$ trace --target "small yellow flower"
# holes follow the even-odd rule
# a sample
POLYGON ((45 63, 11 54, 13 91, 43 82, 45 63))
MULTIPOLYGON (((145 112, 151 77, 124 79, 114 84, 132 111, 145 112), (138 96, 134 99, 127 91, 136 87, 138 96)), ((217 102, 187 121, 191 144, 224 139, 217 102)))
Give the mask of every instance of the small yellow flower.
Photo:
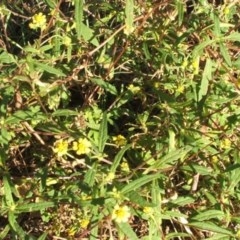
POLYGON ((43 15, 43 13, 39 12, 41 13, 36 14, 32 17, 32 21, 29 25, 30 28, 32 29, 36 29, 41 28, 41 30, 44 30, 46 27, 46 17, 47 16, 43 15))
POLYGON ((127 162, 128 161, 123 161, 120 166, 122 171, 128 173, 130 172, 129 166, 127 162))
POLYGON ((177 93, 183 93, 185 89, 184 85, 179 85, 176 90, 177 93))
POLYGON ((219 162, 219 160, 217 156, 212 156, 211 161, 211 162, 215 164, 219 162))
POLYGON ((90 141, 89 141, 85 138, 81 138, 77 141, 79 142, 73 142, 73 150, 75 150, 78 155, 85 154, 86 154, 90 153, 91 149, 91 145, 92 146, 90 141))
POLYGON ((112 219, 119 223, 126 222, 127 222, 130 216, 131 216, 129 207, 127 206, 122 206, 116 205, 114 208, 112 215, 112 219))
POLYGON ((61 140, 56 141, 54 144, 53 152, 57 154, 58 157, 60 157, 67 154, 68 148, 68 141, 64 140, 61 139, 61 140))
POLYGON ((144 213, 148 215, 152 215, 154 212, 153 208, 151 207, 144 207, 143 210, 144 213))
POLYGON ((200 56, 196 57, 193 61, 191 65, 193 69, 193 74, 196 75, 199 73, 199 67, 200 57, 198 57, 200 56))
POLYGON ((114 136, 113 139, 114 142, 118 147, 126 145, 127 141, 125 137, 121 135, 116 135, 118 136, 114 136))
POLYGON ((81 228, 86 229, 90 221, 88 220, 90 219, 82 219, 81 221, 80 219, 80 224, 81 228))
POLYGON ((66 36, 64 36, 63 40, 63 44, 68 47, 71 46, 72 41, 70 37, 66 36))
POLYGON ((134 94, 135 94, 139 93, 141 89, 139 88, 141 87, 135 86, 132 84, 131 83, 128 87, 128 90, 132 92, 134 94))
POLYGON ((112 191, 111 193, 110 191, 111 196, 114 196, 112 197, 118 200, 122 198, 121 194, 122 193, 115 188, 117 187, 114 187, 112 191))
POLYGON ((104 178, 104 182, 110 184, 111 184, 115 177, 115 174, 113 172, 109 172, 107 176, 104 178))
POLYGON ((220 143, 220 148, 225 149, 229 149, 231 146, 231 141, 228 139, 227 138, 223 139, 220 143))

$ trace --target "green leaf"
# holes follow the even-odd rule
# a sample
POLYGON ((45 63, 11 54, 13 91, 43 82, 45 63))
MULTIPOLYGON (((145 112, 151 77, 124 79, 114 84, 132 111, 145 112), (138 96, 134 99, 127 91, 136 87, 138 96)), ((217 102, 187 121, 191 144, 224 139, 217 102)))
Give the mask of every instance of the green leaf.
POLYGON ((129 145, 124 146, 117 154, 115 157, 112 165, 110 171, 111 172, 115 173, 116 170, 120 163, 120 161, 121 161, 124 154, 131 146, 131 144, 127 144, 129 145))
POLYGON ((156 174, 154 174, 141 177, 131 182, 124 187, 122 188, 121 193, 124 194, 125 194, 133 190, 136 190, 142 186, 152 181, 153 180, 157 179, 163 176, 161 175, 163 174, 158 173, 156 174))
POLYGON ((22 228, 20 226, 16 220, 16 217, 12 211, 9 211, 8 216, 8 220, 11 227, 14 231, 15 232, 17 233, 20 239, 25 239, 26 235, 26 234, 22 228))
MULTIPOLYGON (((239 185, 240 179, 240 172, 239 167, 236 169, 234 169, 230 171, 230 177, 229 181, 230 183, 228 189, 228 190, 230 193, 234 192, 235 187, 239 185)), ((228 172, 227 170, 226 172, 228 172)))
POLYGON ((66 116, 64 117, 71 116, 77 116, 79 113, 76 111, 75 111, 68 109, 59 109, 55 110, 52 114, 52 116, 58 117, 61 116, 66 116))
POLYGON ((14 206, 14 201, 13 199, 11 185, 12 185, 11 182, 10 177, 8 175, 4 175, 3 178, 3 180, 4 194, 7 206, 10 207, 14 206))
POLYGON ((94 34, 94 31, 89 27, 83 23, 81 25, 82 32, 82 36, 85 41, 88 42, 90 41, 94 46, 98 47, 99 45, 99 43, 94 34))
POLYGON ((126 35, 130 35, 134 30, 134 25, 133 27, 134 19, 134 1, 132 0, 126 0, 125 13, 126 16, 125 21, 125 26, 126 24, 124 31, 124 32, 126 35))
POLYGON ((103 153, 104 148, 107 140, 108 138, 108 133, 107 118, 107 114, 105 111, 103 114, 102 120, 100 125, 98 141, 98 148, 101 153, 103 153))
POLYGON ((195 222, 187 224, 189 225, 189 226, 204 230, 205 231, 209 231, 219 233, 225 234, 231 236, 233 236, 233 233, 231 231, 227 230, 226 229, 216 225, 215 224, 211 222, 206 221, 204 222, 195 222))
POLYGON ((181 26, 184 18, 184 5, 185 5, 183 1, 181 0, 176 0, 177 4, 176 2, 178 14, 178 25, 181 26))
POLYGON ((209 39, 201 43, 196 47, 195 48, 193 51, 193 59, 196 59, 197 56, 201 56, 202 55, 202 51, 205 50, 203 49, 209 45, 214 45, 212 44, 216 42, 216 39, 209 39))
POLYGON ((93 186, 95 182, 95 177, 96 173, 97 163, 93 164, 92 168, 88 170, 86 174, 85 173, 84 182, 85 183, 90 187, 94 187, 93 186))
POLYGON ((4 63, 8 64, 12 63, 16 63, 16 60, 13 55, 4 51, 0 54, 0 64, 4 64, 4 63))
POLYGON ((175 200, 172 200, 171 203, 178 206, 184 206, 195 202, 195 199, 193 197, 185 196, 181 196, 183 197, 179 197, 175 200))
POLYGON ((229 66, 231 67, 232 65, 231 58, 227 49, 225 45, 223 45, 225 44, 221 42, 219 43, 220 51, 225 61, 228 65, 229 66))
POLYGON ((125 234, 127 238, 128 239, 135 240, 139 240, 139 239, 131 227, 128 223, 119 223, 117 224, 121 232, 125 234))
POLYGON ((145 174, 153 170, 155 171, 158 170, 163 169, 167 167, 169 167, 169 165, 174 165, 178 159, 183 159, 185 156, 191 149, 190 147, 185 147, 187 148, 178 149, 174 151, 169 152, 168 154, 157 160, 148 168, 147 169, 144 173, 145 174))
POLYGON ((37 203, 30 203, 17 206, 16 205, 15 211, 16 211, 20 213, 25 212, 30 212, 39 211, 43 210, 47 208, 54 207, 55 205, 55 203, 53 202, 41 202, 37 203))
POLYGON ((47 64, 41 63, 36 61, 32 62, 34 63, 35 68, 37 68, 37 70, 42 70, 44 73, 44 71, 55 75, 58 76, 66 76, 62 71, 61 69, 58 69, 47 64))
POLYGON ((202 97, 206 95, 208 90, 209 80, 213 79, 212 78, 212 61, 209 59, 207 59, 206 62, 202 77, 200 88, 198 94, 198 101, 201 101, 202 97))
POLYGON ((49 233, 44 233, 37 239, 40 240, 45 240, 48 234, 49 233))
POLYGON ((0 235, 0 239, 8 239, 4 237, 8 236, 7 235, 10 229, 10 227, 8 223, 1 232, 0 235))
POLYGON ((83 0, 76 0, 74 1, 75 9, 74 13, 75 19, 76 29, 77 35, 77 39, 78 37, 79 41, 82 35, 82 31, 83 15, 83 0))
POLYGON ((91 81, 102 88, 107 92, 109 92, 114 95, 117 95, 118 93, 116 87, 108 82, 103 80, 99 78, 92 78, 91 81))
POLYGON ((224 212, 223 212, 219 210, 209 210, 202 212, 193 217, 192 216, 192 220, 199 221, 203 221, 215 218, 217 218, 221 219, 225 216, 224 212))
POLYGON ((183 239, 192 239, 192 235, 186 233, 178 232, 174 233, 176 232, 172 233, 166 234, 168 235, 164 238, 167 240, 171 240, 180 239, 178 238, 183 239))
POLYGON ((223 40, 236 41, 240 42, 240 33, 236 32, 233 32, 233 33, 227 36, 222 37, 223 40))

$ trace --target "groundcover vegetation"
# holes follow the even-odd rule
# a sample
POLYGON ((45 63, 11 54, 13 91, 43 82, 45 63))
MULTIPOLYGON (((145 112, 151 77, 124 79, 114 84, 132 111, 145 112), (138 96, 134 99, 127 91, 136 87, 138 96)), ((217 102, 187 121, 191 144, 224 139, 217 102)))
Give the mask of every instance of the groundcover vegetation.
POLYGON ((239 89, 240 85, 240 4, 238 0, 212 1, 203 0, 195 1, 173 0, 141 1, 50 0, 3 0, 0 4, 0 198, 0 239, 141 239, 145 240, 174 239, 240 239, 240 191, 239 187, 240 175, 239 137, 240 133, 239 89))

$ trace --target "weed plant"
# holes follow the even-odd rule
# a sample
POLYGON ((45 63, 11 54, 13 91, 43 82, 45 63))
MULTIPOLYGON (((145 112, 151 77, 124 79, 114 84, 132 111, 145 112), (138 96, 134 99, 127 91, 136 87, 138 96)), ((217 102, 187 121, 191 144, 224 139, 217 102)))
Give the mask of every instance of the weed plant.
POLYGON ((0 5, 0 205, 0 239, 117 239, 121 240, 198 239, 240 239, 240 183, 240 125, 239 95, 240 81, 240 5, 238 0, 212 1, 203 0, 195 1, 173 0, 141 1, 50 0, 1 0, 0 5))

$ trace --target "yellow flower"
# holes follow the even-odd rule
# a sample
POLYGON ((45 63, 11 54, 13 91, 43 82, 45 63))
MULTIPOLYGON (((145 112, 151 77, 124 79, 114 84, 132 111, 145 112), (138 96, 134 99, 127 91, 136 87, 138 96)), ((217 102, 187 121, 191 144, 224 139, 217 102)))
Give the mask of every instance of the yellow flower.
POLYGON ((109 172, 108 175, 105 176, 104 181, 105 183, 110 184, 111 184, 115 177, 115 174, 113 172, 109 172))
POLYGON ((198 55, 193 61, 191 65, 193 69, 193 74, 196 75, 199 73, 199 66, 200 58, 198 55))
POLYGON ((128 206, 122 206, 116 205, 114 208, 112 215, 112 219, 119 223, 126 222, 127 222, 131 214, 130 215, 130 210, 128 206))
POLYGON ((144 207, 143 210, 144 213, 148 215, 152 215, 154 212, 153 208, 151 207, 144 207))
POLYGON ((32 29, 36 29, 41 28, 41 30, 44 30, 46 27, 46 17, 47 16, 43 15, 43 13, 39 12, 41 13, 36 14, 32 17, 32 21, 29 25, 30 28, 32 29))
POLYGON ((128 87, 128 90, 132 92, 134 94, 138 94, 136 93, 140 92, 141 89, 139 88, 141 87, 135 86, 132 84, 131 83, 128 87))
POLYGON ((114 136, 113 139, 113 140, 118 147, 126 145, 127 141, 125 137, 121 135, 116 135, 118 136, 114 136))
POLYGON ((63 139, 56 141, 54 144, 53 152, 57 154, 58 157, 60 157, 66 154, 67 154, 68 148, 68 142, 65 140, 61 140, 63 139))
POLYGON ((127 162, 128 161, 123 161, 120 166, 122 171, 128 173, 130 172, 129 166, 127 162))
POLYGON ((226 139, 221 140, 220 144, 220 148, 225 149, 229 149, 231 146, 231 142, 228 138, 224 138, 226 139))
POLYGON ((81 221, 80 219, 80 224, 81 228, 86 229, 90 221, 88 220, 90 219, 82 219, 81 221))
POLYGON ((63 40, 63 44, 68 47, 71 46, 72 41, 71 38, 67 37, 69 36, 64 36, 63 40))
POLYGON ((86 154, 90 153, 91 149, 91 145, 90 141, 89 141, 85 138, 81 138, 77 141, 79 142, 73 142, 73 150, 75 150, 78 155, 85 154, 86 154))

